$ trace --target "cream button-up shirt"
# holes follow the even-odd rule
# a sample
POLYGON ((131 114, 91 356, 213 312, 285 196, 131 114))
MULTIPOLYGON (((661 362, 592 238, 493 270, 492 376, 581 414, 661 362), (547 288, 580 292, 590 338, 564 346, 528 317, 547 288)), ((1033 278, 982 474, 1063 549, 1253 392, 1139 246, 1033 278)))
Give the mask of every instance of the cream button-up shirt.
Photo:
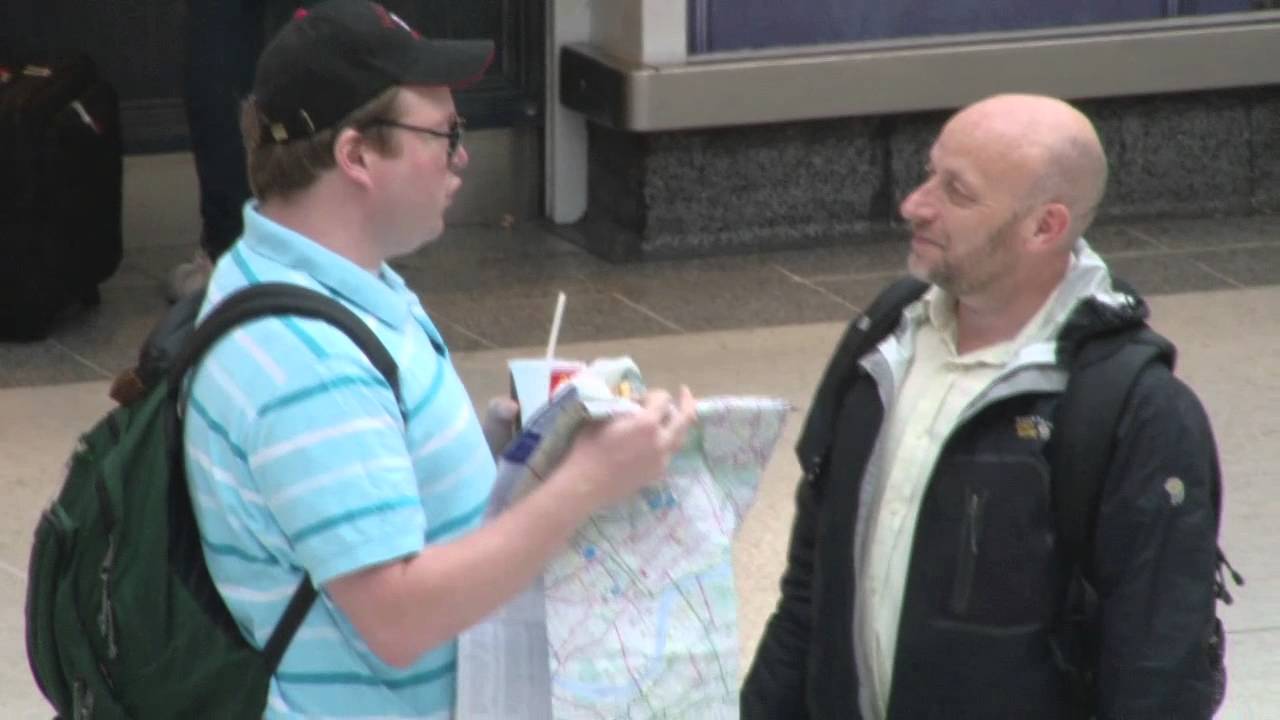
POLYGON ((927 317, 917 328, 913 358, 886 421, 885 448, 885 478, 867 517, 865 561, 857 586, 860 609, 856 618, 856 637, 870 663, 870 678, 863 678, 863 688, 872 692, 870 707, 883 719, 887 714, 901 610, 918 515, 926 487, 943 445, 970 403, 999 377, 1022 346, 1049 337, 1066 318, 1046 318, 1053 303, 1054 293, 1014 339, 961 355, 956 352, 955 299, 935 286, 923 298, 927 317))

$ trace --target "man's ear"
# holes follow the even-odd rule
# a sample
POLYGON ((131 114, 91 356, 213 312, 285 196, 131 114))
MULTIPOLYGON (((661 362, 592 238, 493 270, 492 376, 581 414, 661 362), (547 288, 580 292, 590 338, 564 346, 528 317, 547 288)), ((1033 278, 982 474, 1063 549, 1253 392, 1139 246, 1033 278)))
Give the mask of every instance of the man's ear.
POLYGON ((363 186, 368 186, 371 181, 367 160, 370 148, 363 135, 353 128, 348 127, 340 130, 334 142, 333 150, 336 167, 345 176, 354 182, 363 186))
POLYGON ((1043 206, 1036 221, 1032 242, 1039 249, 1045 249, 1055 247, 1062 242, 1071 224, 1071 213, 1065 204, 1052 202, 1043 206))

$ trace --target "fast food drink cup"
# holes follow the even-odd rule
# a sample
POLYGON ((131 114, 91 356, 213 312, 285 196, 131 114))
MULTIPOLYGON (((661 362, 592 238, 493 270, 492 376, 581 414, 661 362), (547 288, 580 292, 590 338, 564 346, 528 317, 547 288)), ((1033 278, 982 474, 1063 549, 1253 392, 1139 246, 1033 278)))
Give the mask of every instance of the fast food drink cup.
POLYGON ((556 390, 574 375, 586 367, 585 363, 578 361, 554 358, 549 360, 545 358, 517 358, 508 361, 512 397, 520 404, 520 425, 523 426, 528 419, 549 400, 556 390))

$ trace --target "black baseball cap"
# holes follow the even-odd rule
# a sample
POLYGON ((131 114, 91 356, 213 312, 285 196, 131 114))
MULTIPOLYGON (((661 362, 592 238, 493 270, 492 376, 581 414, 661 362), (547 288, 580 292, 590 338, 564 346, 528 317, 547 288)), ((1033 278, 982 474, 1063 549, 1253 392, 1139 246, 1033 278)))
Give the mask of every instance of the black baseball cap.
POLYGON ((258 62, 253 94, 263 125, 263 141, 282 143, 334 127, 351 113, 389 88, 404 85, 445 86, 456 90, 480 79, 493 58, 493 42, 486 40, 443 40, 426 38, 380 4, 366 0, 326 0, 308 9, 301 9, 269 43, 258 62))

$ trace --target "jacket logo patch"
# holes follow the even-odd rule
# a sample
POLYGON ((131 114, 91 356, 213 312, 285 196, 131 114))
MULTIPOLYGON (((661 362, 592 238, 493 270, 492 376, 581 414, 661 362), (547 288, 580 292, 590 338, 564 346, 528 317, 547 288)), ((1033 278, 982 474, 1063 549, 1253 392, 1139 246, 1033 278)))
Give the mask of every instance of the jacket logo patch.
POLYGON ((1176 477, 1171 477, 1166 482, 1164 487, 1169 496, 1171 505, 1175 507, 1179 506, 1184 502, 1186 493, 1185 485, 1182 480, 1176 477))
POLYGON ((1037 415, 1021 416, 1015 418, 1015 429, 1018 439, 1047 441, 1050 437, 1052 432, 1052 424, 1044 418, 1037 415))

